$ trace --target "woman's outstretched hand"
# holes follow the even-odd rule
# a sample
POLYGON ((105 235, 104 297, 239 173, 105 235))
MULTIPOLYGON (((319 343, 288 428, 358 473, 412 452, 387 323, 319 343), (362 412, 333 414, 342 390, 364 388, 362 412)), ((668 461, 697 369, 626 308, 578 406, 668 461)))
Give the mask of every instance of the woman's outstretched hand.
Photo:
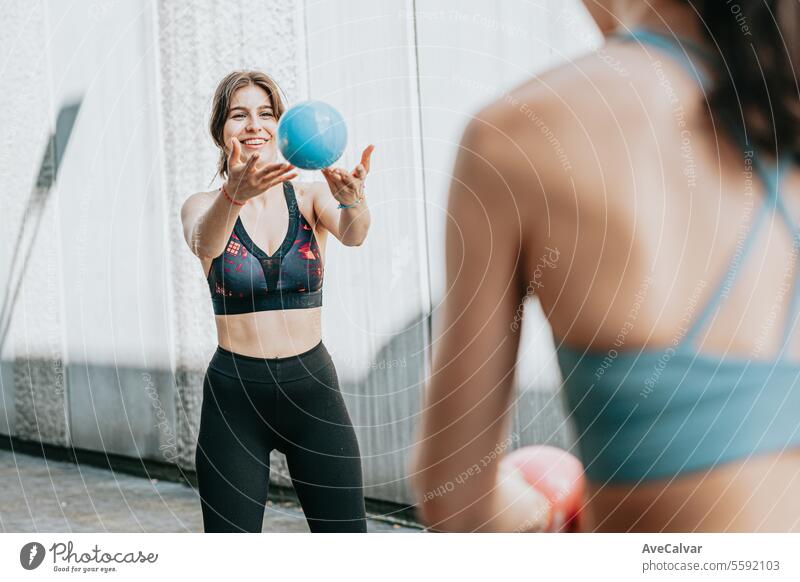
POLYGON ((350 205, 355 203, 363 198, 363 193, 364 183, 370 167, 370 159, 375 146, 370 144, 363 152, 360 162, 351 173, 339 168, 325 168, 320 171, 325 178, 334 197, 339 203, 346 205, 350 205))
POLYGON ((296 177, 295 167, 287 163, 278 163, 258 165, 259 153, 255 152, 244 161, 241 155, 241 145, 237 138, 232 138, 228 162, 228 178, 225 184, 225 190, 230 197, 237 202, 242 204, 266 191, 274 185, 290 180, 296 177))

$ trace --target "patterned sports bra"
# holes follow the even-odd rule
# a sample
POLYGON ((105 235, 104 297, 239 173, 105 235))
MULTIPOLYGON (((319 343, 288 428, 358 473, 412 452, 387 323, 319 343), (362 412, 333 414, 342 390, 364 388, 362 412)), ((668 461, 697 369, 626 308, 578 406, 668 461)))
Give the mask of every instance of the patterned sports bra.
POLYGON ((284 194, 289 214, 289 224, 285 238, 275 253, 270 256, 255 244, 246 232, 240 218, 236 222, 224 252, 213 260, 207 279, 215 315, 230 315, 272 310, 312 308, 322 306, 323 262, 313 229, 299 210, 292 184, 284 181, 284 194))

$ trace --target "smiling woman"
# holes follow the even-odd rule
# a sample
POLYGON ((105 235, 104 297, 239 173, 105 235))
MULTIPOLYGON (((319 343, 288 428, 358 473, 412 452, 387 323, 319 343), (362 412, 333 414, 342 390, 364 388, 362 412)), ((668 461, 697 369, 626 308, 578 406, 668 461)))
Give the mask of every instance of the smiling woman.
POLYGON ((340 169, 323 169, 326 182, 293 185, 294 166, 277 161, 276 133, 278 121, 285 110, 277 84, 263 72, 236 71, 224 78, 216 90, 210 124, 211 137, 220 149, 218 174, 226 180, 216 191, 193 194, 183 205, 182 218, 186 242, 200 261, 212 296, 219 345, 205 376, 196 465, 205 532, 260 532, 268 490, 270 453, 274 448, 286 454, 290 474, 312 531, 366 531, 359 446, 339 388, 335 367, 320 337, 324 251, 329 231, 347 247, 362 244, 371 221, 362 188, 369 168, 372 145, 365 150, 360 164, 351 172, 340 169), (336 202, 348 207, 337 211, 336 202))
MULTIPOLYGON (((214 96, 212 116, 210 122, 210 132, 215 143, 220 150, 218 169, 219 173, 224 176, 228 174, 228 154, 231 137, 241 135, 251 143, 245 145, 247 151, 255 151, 268 142, 274 136, 277 122, 285 110, 278 86, 269 76, 259 72, 240 73, 235 72, 228 75, 219 85, 214 96), (251 126, 256 135, 248 136, 246 127, 241 127, 247 123, 251 112, 248 107, 254 107, 257 118, 264 120, 262 132, 258 126, 251 126), (230 133, 226 143, 225 136, 226 125, 230 133)), ((275 158, 264 156, 265 160, 275 158)))

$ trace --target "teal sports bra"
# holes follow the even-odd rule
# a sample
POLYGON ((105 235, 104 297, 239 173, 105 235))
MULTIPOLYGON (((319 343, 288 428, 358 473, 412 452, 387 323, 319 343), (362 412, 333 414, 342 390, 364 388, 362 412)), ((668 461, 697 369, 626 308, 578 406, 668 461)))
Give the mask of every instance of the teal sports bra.
MULTIPOLYGON (((800 252, 800 230, 790 217, 780 193, 781 176, 791 164, 791 158, 783 155, 776 164, 765 164, 738 130, 735 135, 765 186, 766 199, 752 221, 749 233, 730 259, 728 269, 705 305, 698 305, 697 317, 673 346, 620 351, 607 349, 602 352, 563 345, 556 339, 558 361, 564 378, 562 389, 568 414, 576 430, 578 452, 590 480, 603 483, 632 482, 671 478, 695 471, 712 469, 720 464, 800 447, 800 363, 787 361, 785 356, 800 304, 800 284, 796 281, 784 300, 788 306, 781 347, 776 359, 768 361, 698 353, 697 339, 722 306, 767 219, 777 212, 792 233, 794 252, 800 252)), ((679 61, 703 87, 710 81, 692 60, 689 52, 715 63, 714 57, 699 47, 643 28, 626 33, 622 38, 661 50, 679 61)))

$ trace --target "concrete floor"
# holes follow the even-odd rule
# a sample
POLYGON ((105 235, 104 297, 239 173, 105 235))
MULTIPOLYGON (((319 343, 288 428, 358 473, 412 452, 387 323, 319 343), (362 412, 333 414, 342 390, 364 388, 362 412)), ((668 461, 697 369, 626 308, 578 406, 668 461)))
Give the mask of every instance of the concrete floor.
MULTIPOLYGON (((95 467, 54 461, 0 449, 0 533, 43 532, 202 532, 202 519, 199 496, 192 487, 179 483, 147 479, 95 467)), ((262 532, 307 532, 308 528, 301 509, 294 502, 269 502, 266 508, 262 532)), ((418 530, 370 519, 368 525, 369 532, 413 532, 418 530)))

